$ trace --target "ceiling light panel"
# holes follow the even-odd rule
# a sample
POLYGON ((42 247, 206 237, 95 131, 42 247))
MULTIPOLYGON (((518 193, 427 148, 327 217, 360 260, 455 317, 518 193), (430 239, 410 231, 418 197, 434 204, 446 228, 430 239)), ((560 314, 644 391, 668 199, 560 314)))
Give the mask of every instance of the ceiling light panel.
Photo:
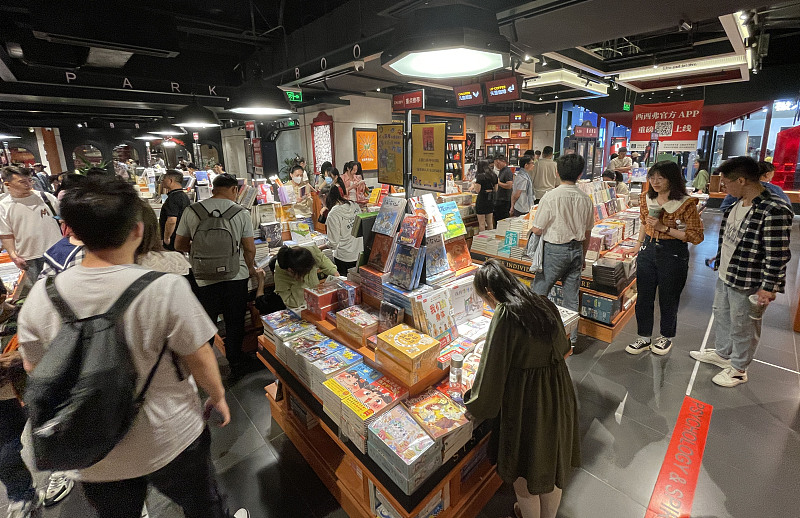
POLYGON ((474 76, 496 70, 504 67, 504 55, 498 52, 461 47, 441 49, 426 51, 411 51, 405 53, 387 65, 398 74, 407 76, 437 79, 474 76))

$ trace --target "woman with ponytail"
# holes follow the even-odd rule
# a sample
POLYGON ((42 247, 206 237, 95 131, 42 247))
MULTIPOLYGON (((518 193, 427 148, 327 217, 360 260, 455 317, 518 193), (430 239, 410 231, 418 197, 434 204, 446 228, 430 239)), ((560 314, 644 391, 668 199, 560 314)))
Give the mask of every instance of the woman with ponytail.
POLYGON ((472 389, 463 395, 468 411, 478 419, 499 418, 497 471, 503 480, 513 485, 518 500, 514 508, 517 518, 554 518, 560 505, 562 490, 572 469, 580 463, 577 405, 572 382, 565 361, 571 350, 558 309, 545 297, 537 295, 526 287, 497 261, 490 259, 476 273, 474 283, 476 291, 487 304, 495 309, 481 360, 472 389))

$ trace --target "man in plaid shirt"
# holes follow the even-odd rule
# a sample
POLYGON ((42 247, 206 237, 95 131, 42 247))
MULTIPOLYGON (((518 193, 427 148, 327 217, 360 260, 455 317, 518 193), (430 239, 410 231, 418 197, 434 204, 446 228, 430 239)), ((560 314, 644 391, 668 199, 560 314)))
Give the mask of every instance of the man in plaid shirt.
POLYGON ((720 228, 718 253, 716 257, 719 273, 713 306, 714 326, 716 335, 715 350, 690 351, 691 358, 725 369, 711 379, 716 385, 732 387, 748 381, 746 369, 753 359, 761 333, 761 315, 766 307, 785 286, 786 266, 791 257, 789 246, 793 212, 790 206, 760 183, 760 170, 757 162, 749 157, 739 157, 726 161, 719 169, 721 179, 728 193, 740 200, 725 210, 720 228))

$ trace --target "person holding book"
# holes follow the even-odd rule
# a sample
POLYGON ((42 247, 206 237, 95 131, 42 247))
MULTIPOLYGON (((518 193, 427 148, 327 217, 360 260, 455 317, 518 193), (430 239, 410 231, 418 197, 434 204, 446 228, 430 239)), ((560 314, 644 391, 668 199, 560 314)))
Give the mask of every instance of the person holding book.
POLYGON ((680 299, 688 275, 689 261, 688 243, 699 244, 704 240, 703 223, 697 210, 697 199, 686 195, 685 180, 678 165, 669 161, 661 161, 653 165, 647 174, 650 189, 640 195, 640 215, 642 223, 637 244, 637 280, 639 293, 635 309, 639 337, 624 350, 631 354, 639 354, 648 350, 659 355, 668 354, 677 331, 677 317, 680 299), (650 340, 654 324, 654 305, 657 291, 659 299, 661 336, 654 341, 650 340))
POLYGON ((488 259, 474 277, 475 292, 495 311, 487 336, 482 357, 471 389, 464 394, 464 403, 470 414, 479 419, 499 419, 495 449, 498 475, 506 482, 513 485, 518 501, 514 506, 517 518, 541 517, 554 518, 560 504, 563 488, 572 469, 580 465, 580 438, 575 392, 565 360, 571 351, 558 308, 545 297, 533 293, 495 259, 488 259))
POLYGON ((365 192, 366 190, 366 185, 362 178, 359 178, 356 174, 359 166, 357 161, 351 161, 346 163, 345 163, 342 176, 341 177, 345 186, 345 195, 352 201, 360 204, 364 203, 365 204, 367 200, 365 192))
POLYGON ((317 191, 321 191, 326 185, 331 185, 325 180, 329 177, 328 173, 333 167, 330 161, 326 161, 321 165, 320 169, 320 173, 317 178, 315 188, 317 191))
POLYGON ((295 202, 294 206, 297 217, 310 217, 313 212, 313 201, 311 195, 311 191, 312 187, 309 182, 304 180, 305 170, 299 165, 293 165, 290 175, 292 183, 291 184, 294 192, 295 202))
POLYGON ((480 160, 478 164, 476 177, 472 187, 472 191, 477 193, 475 208, 478 220, 480 232, 481 231, 494 229, 494 195, 497 188, 498 180, 497 176, 493 171, 491 163, 485 160, 480 160))
POLYGON ((363 250, 362 239, 353 236, 353 227, 357 218, 361 211, 357 204, 341 196, 338 189, 332 189, 326 199, 326 206, 328 213, 326 224, 329 244, 334 251, 334 259, 339 275, 346 276, 349 269, 356 266, 359 255, 363 250))
POLYGON ((337 267, 322 252, 317 246, 283 246, 275 257, 270 261, 269 266, 274 273, 275 293, 279 295, 286 308, 297 308, 305 305, 304 289, 316 287, 320 281, 319 276, 338 276, 337 267))

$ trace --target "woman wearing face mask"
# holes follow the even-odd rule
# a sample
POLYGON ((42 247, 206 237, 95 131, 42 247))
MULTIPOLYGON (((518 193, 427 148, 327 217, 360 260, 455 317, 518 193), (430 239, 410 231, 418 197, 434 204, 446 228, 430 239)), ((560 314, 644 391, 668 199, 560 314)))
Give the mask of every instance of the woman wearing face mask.
POLYGON ((329 171, 333 168, 331 162, 327 161, 321 165, 320 170, 320 174, 316 177, 315 190, 322 192, 326 185, 331 185, 328 183, 326 183, 326 179, 328 176, 329 171))
MULTIPOLYGON (((285 307, 296 308, 305 305, 304 289, 316 287, 320 281, 319 276, 338 276, 338 271, 335 265, 315 246, 295 246, 291 247, 283 246, 271 261, 269 266, 274 272, 275 293, 280 297, 285 307)), ((276 311, 283 308, 278 308, 271 311, 276 311)))
POLYGON ((624 349, 631 354, 639 354, 649 350, 658 355, 666 355, 672 347, 672 340, 676 334, 679 302, 688 275, 689 261, 688 243, 699 244, 704 240, 703 223, 697 211, 697 198, 686 196, 685 181, 678 165, 669 161, 661 161, 652 166, 647 174, 649 190, 641 194, 639 204, 642 225, 638 239, 637 272, 638 298, 635 309, 639 338, 624 349), (661 336, 650 343, 654 324, 654 304, 657 291, 659 299, 661 336))
POLYGON ((292 185, 295 197, 295 211, 297 216, 302 217, 308 217, 312 215, 313 211, 313 201, 311 197, 312 186, 308 182, 304 180, 304 170, 300 165, 296 165, 292 168, 291 175, 292 185))

